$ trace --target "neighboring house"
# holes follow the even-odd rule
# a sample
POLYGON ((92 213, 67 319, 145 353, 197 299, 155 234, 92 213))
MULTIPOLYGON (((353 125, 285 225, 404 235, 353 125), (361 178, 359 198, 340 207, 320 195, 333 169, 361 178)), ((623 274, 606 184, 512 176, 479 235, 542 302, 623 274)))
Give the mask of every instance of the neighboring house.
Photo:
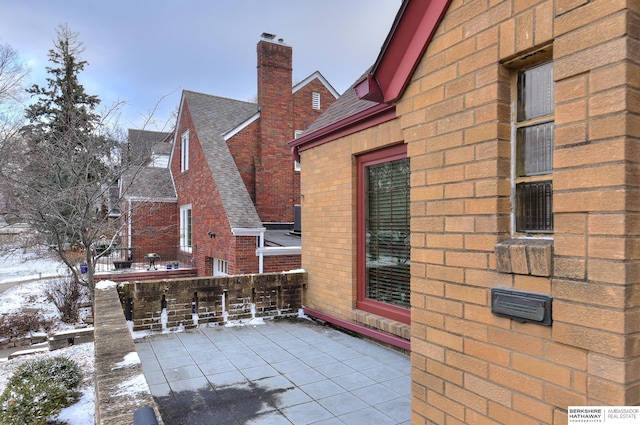
POLYGON ((133 166, 124 173, 120 180, 121 210, 125 212, 122 218, 120 247, 129 248, 128 258, 135 262, 147 262, 146 254, 157 253, 161 259, 172 261, 178 259, 177 250, 179 241, 178 234, 178 225, 177 198, 171 174, 167 167, 133 166))
POLYGON ((304 300, 306 313, 412 351, 412 423, 567 424, 569 405, 640 405, 640 314, 638 195, 639 73, 637 3, 628 1, 487 1, 404 0, 374 67, 301 136, 289 142, 301 163, 302 220, 304 224, 302 266, 309 274, 304 300))
MULTIPOLYGON (((199 275, 217 275, 283 271, 300 268, 300 236, 293 233, 296 211, 300 203, 299 165, 293 162, 287 142, 308 127, 339 95, 318 71, 292 86, 292 48, 268 34, 264 34, 257 46, 258 68, 258 86, 257 103, 237 100, 185 90, 182 94, 169 163, 169 168, 177 199, 175 205, 176 219, 165 221, 174 225, 178 259, 197 268, 199 275)), ((130 231, 133 236, 139 231, 135 225, 130 231)))
POLYGON ((129 129, 124 162, 133 165, 143 165, 153 167, 168 167, 168 162, 171 151, 174 133, 132 129, 129 129))

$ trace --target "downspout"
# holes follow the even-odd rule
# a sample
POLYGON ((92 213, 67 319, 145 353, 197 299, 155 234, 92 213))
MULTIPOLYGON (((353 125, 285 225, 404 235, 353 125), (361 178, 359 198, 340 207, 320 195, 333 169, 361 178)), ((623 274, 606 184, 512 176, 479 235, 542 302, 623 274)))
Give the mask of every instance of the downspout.
POLYGON ((265 232, 263 229, 261 232, 260 230, 259 241, 259 251, 258 249, 259 255, 258 253, 259 259, 259 273, 261 274, 263 273, 264 265, 264 255, 263 251, 264 245, 264 240, 265 232))
POLYGON ((127 223, 127 245, 131 251, 132 235, 132 210, 131 199, 128 199, 128 209, 127 218, 128 216, 127 223))

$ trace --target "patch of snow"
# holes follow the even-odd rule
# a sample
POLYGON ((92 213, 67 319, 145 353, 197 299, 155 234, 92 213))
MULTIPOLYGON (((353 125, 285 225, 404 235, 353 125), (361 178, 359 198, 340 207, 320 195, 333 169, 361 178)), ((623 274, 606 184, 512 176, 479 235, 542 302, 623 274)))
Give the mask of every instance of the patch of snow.
POLYGON ((131 352, 124 356, 123 361, 117 363, 110 369, 112 370, 130 367, 134 366, 141 363, 140 359, 137 352, 131 352))
POLYGON ((118 391, 113 395, 118 396, 122 396, 126 395, 131 396, 142 393, 150 393, 150 391, 146 379, 143 374, 138 374, 128 379, 121 383, 117 385, 118 391))
POLYGON ((148 336, 152 334, 152 332, 148 330, 145 330, 141 331, 131 331, 132 336, 134 340, 139 339, 141 339, 148 336))
POLYGON ((111 281, 107 280, 103 280, 96 283, 95 288, 98 289, 103 290, 107 290, 114 287, 117 287, 118 283, 116 282, 111 281))
POLYGON ((93 387, 89 388, 85 387, 81 389, 81 398, 73 404, 61 410, 61 411, 56 419, 64 423, 81 425, 82 424, 93 424, 95 419, 95 392, 93 387))
POLYGON ((259 317, 258 318, 246 319, 235 320, 227 321, 224 326, 227 327, 238 327, 247 326, 264 325, 265 323, 263 318, 259 317))

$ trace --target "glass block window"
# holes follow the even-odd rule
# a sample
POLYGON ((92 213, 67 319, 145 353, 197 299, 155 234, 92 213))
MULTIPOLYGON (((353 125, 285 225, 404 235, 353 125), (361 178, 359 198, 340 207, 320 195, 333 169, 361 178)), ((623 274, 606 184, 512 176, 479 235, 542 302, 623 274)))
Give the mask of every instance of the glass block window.
POLYGON ((554 102, 553 62, 548 62, 517 72, 517 100, 515 166, 515 213, 516 231, 524 233, 548 233, 553 231, 553 183, 552 179, 553 167, 554 133, 554 102))

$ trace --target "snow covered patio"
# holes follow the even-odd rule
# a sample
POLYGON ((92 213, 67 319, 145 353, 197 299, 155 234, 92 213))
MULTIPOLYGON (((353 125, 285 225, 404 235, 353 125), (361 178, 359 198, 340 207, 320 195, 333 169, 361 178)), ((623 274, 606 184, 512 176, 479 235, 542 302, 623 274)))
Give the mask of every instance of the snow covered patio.
POLYGON ((136 340, 135 344, 149 388, 166 424, 333 424, 409 424, 411 416, 411 397, 410 360, 408 356, 366 340, 300 318, 269 320, 257 325, 209 327, 174 333, 158 333, 136 340))

